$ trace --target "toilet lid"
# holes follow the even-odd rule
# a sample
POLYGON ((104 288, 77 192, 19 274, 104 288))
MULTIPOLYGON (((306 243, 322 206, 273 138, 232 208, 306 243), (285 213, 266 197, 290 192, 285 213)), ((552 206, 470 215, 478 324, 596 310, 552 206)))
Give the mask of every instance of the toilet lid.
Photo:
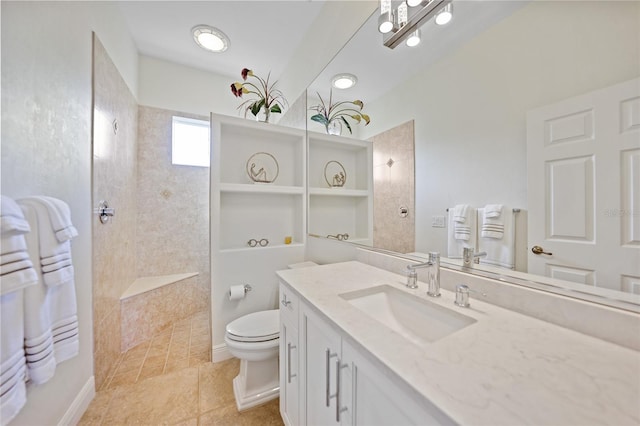
POLYGON ((226 327, 226 331, 229 337, 233 340, 249 342, 254 341, 265 341, 274 339, 279 337, 279 310, 260 311, 243 316, 229 323, 226 327))

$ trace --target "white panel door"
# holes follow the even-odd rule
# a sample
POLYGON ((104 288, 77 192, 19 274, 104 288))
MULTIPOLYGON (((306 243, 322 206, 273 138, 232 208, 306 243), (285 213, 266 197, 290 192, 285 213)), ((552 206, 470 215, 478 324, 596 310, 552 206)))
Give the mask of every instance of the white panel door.
POLYGON ((590 285, 640 294, 640 78, 530 111, 527 115, 528 194, 529 224, 528 228, 529 272, 590 285), (544 252, 534 253, 535 245, 544 252))

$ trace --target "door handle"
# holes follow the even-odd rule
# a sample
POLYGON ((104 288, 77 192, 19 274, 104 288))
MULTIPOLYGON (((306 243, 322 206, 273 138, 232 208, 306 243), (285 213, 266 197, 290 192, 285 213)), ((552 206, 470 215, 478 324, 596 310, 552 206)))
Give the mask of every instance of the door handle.
POLYGON ((543 254, 548 255, 552 255, 552 253, 550 252, 545 252, 544 249, 540 246, 539 246, 535 245, 537 246, 533 246, 531 250, 534 254, 538 255, 543 254))

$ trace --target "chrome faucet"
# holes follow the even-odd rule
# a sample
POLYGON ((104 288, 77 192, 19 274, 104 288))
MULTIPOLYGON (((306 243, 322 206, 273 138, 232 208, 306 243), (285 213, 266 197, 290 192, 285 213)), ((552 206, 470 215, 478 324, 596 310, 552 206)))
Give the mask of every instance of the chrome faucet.
POLYGON ((471 292, 479 294, 483 296, 487 296, 487 293, 480 292, 470 289, 467 285, 463 284, 456 285, 456 292, 455 299, 454 303, 459 306, 468 308, 470 306, 469 299, 469 293, 471 292))
POLYGON ((479 257, 485 256, 488 254, 485 252, 474 253, 474 248, 468 247, 463 247, 463 267, 473 267, 473 263, 479 263, 479 257))
POLYGON ((423 263, 407 265, 407 287, 413 289, 418 288, 417 281, 418 281, 416 268, 429 267, 428 284, 428 288, 427 295, 434 297, 440 297, 440 254, 437 252, 430 252, 428 261, 423 263))

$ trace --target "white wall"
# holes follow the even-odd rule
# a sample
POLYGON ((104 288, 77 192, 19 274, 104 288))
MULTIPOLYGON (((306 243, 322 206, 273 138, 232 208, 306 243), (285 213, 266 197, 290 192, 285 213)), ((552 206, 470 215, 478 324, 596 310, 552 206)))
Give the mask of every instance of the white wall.
POLYGON ((91 192, 91 61, 92 29, 98 33, 134 93, 137 89, 137 55, 114 3, 56 2, 12 2, 2 1, 2 35, 2 155, 1 190, 3 194, 16 198, 29 195, 44 194, 60 198, 70 203, 73 222, 80 233, 72 245, 77 293, 80 341, 80 352, 78 356, 59 365, 52 381, 37 387, 29 386, 27 403, 12 425, 48 425, 77 420, 72 414, 81 415, 84 407, 71 405, 84 387, 90 397, 93 371, 91 236, 92 207, 91 192))
POLYGON ((236 108, 241 102, 231 93, 230 86, 233 82, 241 79, 239 68, 237 77, 225 76, 150 57, 141 54, 139 64, 139 82, 138 101, 140 105, 207 116, 212 112, 232 116, 238 116, 239 112, 236 108))
POLYGON ((393 91, 367 106, 372 122, 360 135, 366 138, 413 118, 415 122, 416 180, 416 251, 438 250, 446 254, 446 228, 431 228, 431 216, 446 214, 445 209, 459 203, 481 206, 487 203, 503 203, 509 206, 527 208, 525 114, 529 109, 639 76, 640 72, 640 2, 540 2, 534 1, 431 67, 398 86, 393 91))

